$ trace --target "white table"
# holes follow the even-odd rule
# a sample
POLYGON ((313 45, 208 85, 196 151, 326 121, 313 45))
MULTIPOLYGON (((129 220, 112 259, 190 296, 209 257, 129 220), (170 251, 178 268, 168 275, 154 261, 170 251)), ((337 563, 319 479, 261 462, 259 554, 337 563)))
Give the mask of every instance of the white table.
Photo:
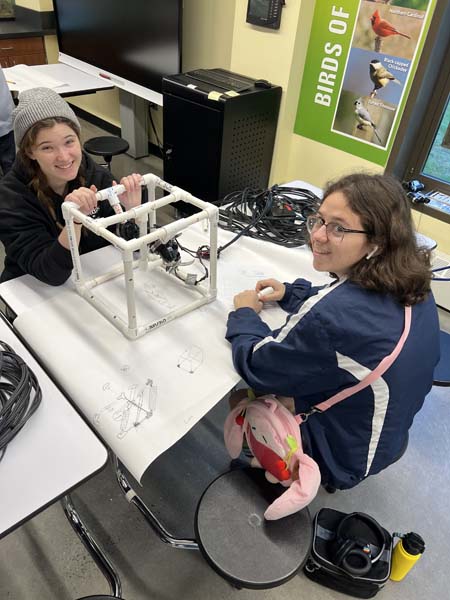
MULTIPOLYGON (((230 346, 224 338, 228 313, 232 308, 232 297, 240 290, 253 288, 258 279, 271 276, 286 281, 302 276, 317 284, 329 282, 328 276, 314 271, 310 252, 307 248, 288 249, 250 238, 241 238, 221 255, 218 266, 218 299, 134 341, 127 340, 91 306, 71 290, 71 281, 58 288, 48 286, 27 275, 1 284, 0 295, 19 317, 15 325, 55 379, 135 478, 140 480, 148 466, 192 427, 240 380, 232 365, 230 346), (129 399, 134 407, 130 393, 146 393, 145 383, 151 379, 158 396, 154 416, 141 422, 136 431, 124 431, 121 425, 131 412, 124 410, 123 401, 129 399), (179 357, 192 347, 200 356, 198 372, 186 374, 180 366, 179 357), (45 340, 45 334, 36 330, 42 326, 55 332, 52 343, 45 340), (76 357, 81 376, 71 368, 74 353, 76 357), (90 387, 84 386, 85 377, 89 379, 90 387)), ((100 265, 106 266, 118 261, 117 252, 111 246, 81 257, 85 269, 98 274, 100 265)), ((206 241, 199 226, 190 236, 183 234, 181 243, 194 249, 206 241)), ((278 307, 266 308, 263 316, 273 328, 284 321, 271 321, 271 317, 280 318, 278 307)), ((231 232, 219 231, 219 246, 232 238, 231 232)), ((160 298, 165 289, 160 286, 156 292, 150 287, 147 291, 160 298)), ((112 286, 112 297, 119 299, 119 291, 112 286)))
MULTIPOLYGON (((114 88, 114 84, 109 80, 94 76, 72 67, 61 63, 49 64, 29 66, 28 68, 33 75, 33 80, 39 81, 41 77, 43 85, 48 76, 64 84, 53 89, 62 96, 67 96, 94 93, 94 92, 114 88)), ((17 85, 20 82, 15 82, 14 71, 14 67, 3 69, 11 91, 21 91, 21 87, 17 85)))
POLYGON ((107 459, 107 450, 54 384, 6 323, 0 318, 0 339, 8 344, 17 354, 21 356, 37 377, 42 390, 42 401, 37 410, 14 439, 10 443, 3 458, 0 462, 0 539, 103 468, 107 459))
MULTIPOLYGON (((89 73, 81 69, 82 61, 73 60, 76 64, 80 63, 80 68, 63 63, 29 66, 28 68, 33 75, 33 80, 28 87, 36 87, 40 85, 47 87, 53 87, 45 83, 45 78, 49 77, 63 83, 63 85, 52 88, 63 97, 93 93, 104 90, 115 88, 117 80, 105 73, 105 77, 100 77, 93 73, 89 73), (38 79, 42 78, 41 84, 38 79)), ((148 106, 145 99, 134 94, 132 89, 123 89, 119 88, 120 115, 121 127, 121 135, 129 144, 129 155, 136 158, 148 155, 148 144, 146 124, 148 106)), ((14 67, 4 69, 6 79, 13 82, 15 81, 14 67)), ((25 87, 16 85, 19 81, 12 83, 8 83, 9 87, 12 92, 22 91, 25 87)), ((154 94, 149 89, 149 95, 154 94)), ((161 105, 161 100, 155 102, 161 105)), ((155 93, 156 98, 161 95, 155 93)), ((97 68, 91 70, 98 72, 97 68)))

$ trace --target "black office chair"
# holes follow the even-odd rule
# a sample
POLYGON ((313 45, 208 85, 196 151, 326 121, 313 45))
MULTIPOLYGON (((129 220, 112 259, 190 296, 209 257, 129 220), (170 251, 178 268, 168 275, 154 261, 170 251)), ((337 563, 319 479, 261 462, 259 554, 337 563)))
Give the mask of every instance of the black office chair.
POLYGON ((127 152, 129 148, 129 145, 127 141, 117 136, 98 136, 100 137, 95 137, 88 140, 84 143, 83 147, 85 151, 93 155, 102 156, 105 162, 104 166, 111 170, 111 165, 112 157, 127 152))

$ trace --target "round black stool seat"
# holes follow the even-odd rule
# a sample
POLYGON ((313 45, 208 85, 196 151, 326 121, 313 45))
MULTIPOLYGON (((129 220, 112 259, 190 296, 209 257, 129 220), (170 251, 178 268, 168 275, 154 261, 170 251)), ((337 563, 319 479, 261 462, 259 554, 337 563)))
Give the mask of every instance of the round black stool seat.
POLYGON ((237 587, 256 589, 272 588, 286 582, 296 574, 306 561, 312 541, 312 524, 308 508, 276 521, 266 521, 263 516, 266 509, 286 488, 269 483, 265 478, 263 470, 250 468, 244 468, 230 471, 220 476, 210 484, 203 494, 199 502, 195 522, 196 535, 200 550, 213 569, 237 587))
POLYGON ((90 139, 85 142, 83 147, 88 153, 104 157, 105 161, 110 162, 112 157, 126 152, 129 148, 129 145, 127 141, 117 136, 101 136, 99 137, 95 137, 90 139))

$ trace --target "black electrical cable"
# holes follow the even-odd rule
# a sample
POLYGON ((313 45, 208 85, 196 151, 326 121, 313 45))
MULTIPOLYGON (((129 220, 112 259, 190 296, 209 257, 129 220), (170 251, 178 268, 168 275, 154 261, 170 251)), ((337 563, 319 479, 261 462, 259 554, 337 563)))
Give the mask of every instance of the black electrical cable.
POLYGON ((38 407, 42 398, 42 393, 37 379, 33 372, 21 358, 4 342, 0 341, 0 461, 3 457, 7 446, 19 432, 38 407))
MULTIPOLYGON (((200 279, 196 280, 195 285, 203 281, 208 278, 209 274, 208 268, 207 268, 202 259, 203 258, 199 250, 195 251, 188 248, 182 245, 177 238, 176 241, 179 248, 195 259, 197 259, 201 265, 204 271, 203 275, 200 279)), ((176 272, 174 273, 178 276, 176 272)))
POLYGON ((247 189, 229 194, 219 203, 219 226, 224 229, 238 233, 231 241, 217 249, 219 254, 243 235, 270 242, 287 247, 295 247, 303 245, 308 241, 308 235, 306 229, 306 217, 316 211, 320 204, 320 199, 310 190, 280 186, 274 186, 266 190, 247 189))
POLYGON ((161 158, 165 157, 164 156, 163 146, 160 140, 156 129, 151 110, 151 105, 149 105, 149 109, 148 111, 150 123, 154 133, 161 158))

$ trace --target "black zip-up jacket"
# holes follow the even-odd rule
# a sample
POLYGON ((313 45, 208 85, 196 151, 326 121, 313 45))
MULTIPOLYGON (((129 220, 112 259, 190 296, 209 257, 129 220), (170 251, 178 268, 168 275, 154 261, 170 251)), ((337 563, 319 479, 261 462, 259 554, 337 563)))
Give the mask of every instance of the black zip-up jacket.
MULTIPOLYGON (((0 240, 4 244, 6 253, 4 270, 0 279, 3 282, 25 274, 29 274, 49 285, 61 285, 70 277, 73 266, 70 251, 63 247, 58 240, 61 230, 47 209, 39 200, 29 184, 31 177, 23 162, 17 157, 11 170, 0 181, 0 240)), ((99 190, 112 185, 113 177, 111 173, 93 161, 84 151, 80 169, 85 176, 85 186, 95 185, 99 190)), ((84 228, 79 245, 80 255, 107 245, 107 241, 84 228)), ((65 225, 61 209, 64 198, 56 194, 52 198, 57 220, 61 226, 65 225)), ((112 215, 113 211, 108 202, 99 202, 98 211, 94 218, 112 215)), ((68 183, 68 193, 81 186, 80 182, 76 180, 68 183)))

